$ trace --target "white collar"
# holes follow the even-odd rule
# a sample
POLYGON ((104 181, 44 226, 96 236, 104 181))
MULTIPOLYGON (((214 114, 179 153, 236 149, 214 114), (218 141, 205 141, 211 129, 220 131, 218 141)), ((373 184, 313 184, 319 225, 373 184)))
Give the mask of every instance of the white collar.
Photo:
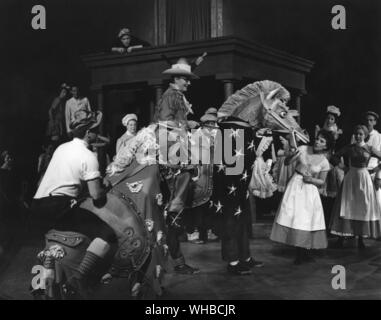
POLYGON ((171 83, 169 84, 171 88, 176 90, 183 94, 183 92, 179 89, 178 85, 174 84, 175 83, 171 83))
POLYGON ((379 132, 375 129, 373 129, 369 134, 369 135, 373 135, 378 133, 379 132))
POLYGON ((72 140, 74 143, 81 144, 85 146, 87 149, 89 146, 89 145, 85 140, 77 138, 73 138, 73 140, 72 140))

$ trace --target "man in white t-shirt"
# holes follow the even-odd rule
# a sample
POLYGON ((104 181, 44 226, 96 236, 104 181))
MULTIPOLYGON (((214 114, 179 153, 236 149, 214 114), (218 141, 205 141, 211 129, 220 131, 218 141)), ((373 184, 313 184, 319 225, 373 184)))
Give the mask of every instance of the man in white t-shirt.
POLYGON ((33 200, 32 207, 34 214, 34 220, 37 224, 40 231, 45 232, 52 228, 62 231, 78 232, 86 235, 92 240, 78 269, 75 280, 83 280, 93 268, 104 258, 110 247, 110 243, 115 241, 114 231, 93 213, 74 205, 81 194, 83 185, 87 185, 89 193, 97 207, 103 206, 107 201, 105 189, 102 184, 98 161, 96 157, 87 147, 97 139, 97 129, 102 119, 102 112, 77 111, 70 126, 74 137, 72 141, 60 145, 54 153, 33 200))

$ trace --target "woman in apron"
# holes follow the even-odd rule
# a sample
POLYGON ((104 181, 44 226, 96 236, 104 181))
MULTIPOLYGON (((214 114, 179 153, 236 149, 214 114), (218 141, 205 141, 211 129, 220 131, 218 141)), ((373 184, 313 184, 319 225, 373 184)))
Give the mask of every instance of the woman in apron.
POLYGON ((314 260, 310 257, 308 249, 323 249, 327 247, 327 240, 324 213, 319 193, 319 189, 325 182, 330 166, 325 154, 328 151, 333 147, 334 141, 333 135, 329 132, 323 130, 318 133, 313 146, 301 146, 294 152, 288 155, 286 159, 286 163, 291 163, 296 162, 295 172, 288 184, 276 216, 270 238, 271 240, 296 247, 296 257, 294 263, 299 264, 305 261, 314 260))
POLYGON ((345 155, 349 157, 349 161, 350 167, 344 178, 342 187, 333 207, 332 216, 330 225, 331 233, 340 236, 337 243, 336 247, 343 247, 343 237, 348 236, 358 236, 358 246, 360 249, 364 248, 363 237, 372 238, 379 238, 381 235, 381 226, 380 222, 381 208, 376 195, 376 191, 373 185, 370 173, 367 168, 369 160, 371 156, 380 157, 381 153, 365 143, 365 140, 369 134, 368 130, 364 125, 359 125, 355 127, 354 135, 355 143, 344 148, 335 154, 335 158, 345 155))

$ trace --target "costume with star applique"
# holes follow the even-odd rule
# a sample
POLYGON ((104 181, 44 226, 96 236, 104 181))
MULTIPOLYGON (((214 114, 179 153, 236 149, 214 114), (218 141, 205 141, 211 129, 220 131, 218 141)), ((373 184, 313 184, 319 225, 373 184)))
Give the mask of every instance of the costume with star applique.
MULTIPOLYGON (((227 121, 220 124, 221 129, 232 130, 231 138, 234 152, 233 153, 238 162, 232 165, 225 162, 215 164, 213 181, 214 187, 212 198, 215 214, 220 217, 220 232, 222 252, 222 259, 228 262, 235 261, 243 261, 251 256, 249 244, 248 225, 251 225, 249 201, 249 192, 248 188, 252 171, 252 166, 255 159, 255 148, 251 146, 254 139, 254 132, 243 120, 229 122, 228 118, 227 121), (239 174, 229 174, 229 172, 239 161, 244 161, 239 174), (238 142, 243 137, 244 144, 241 147, 238 142)), ((220 140, 221 146, 224 146, 224 142, 220 140)), ((224 140, 224 135, 220 135, 224 140)), ((221 153, 224 154, 224 149, 221 153)))

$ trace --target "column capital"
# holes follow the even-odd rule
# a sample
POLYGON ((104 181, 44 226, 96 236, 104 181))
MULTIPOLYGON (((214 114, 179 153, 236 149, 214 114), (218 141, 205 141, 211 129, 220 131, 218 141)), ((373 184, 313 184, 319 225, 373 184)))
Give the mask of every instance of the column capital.
POLYGON ((98 91, 103 91, 104 87, 103 85, 99 84, 94 84, 90 86, 90 90, 93 91, 97 92, 98 91))
POLYGON ((164 85, 163 79, 151 79, 148 81, 148 85, 154 87, 160 87, 164 85))
POLYGON ((220 73, 215 75, 216 80, 219 80, 223 82, 233 82, 242 80, 242 77, 237 75, 233 73, 220 73))

